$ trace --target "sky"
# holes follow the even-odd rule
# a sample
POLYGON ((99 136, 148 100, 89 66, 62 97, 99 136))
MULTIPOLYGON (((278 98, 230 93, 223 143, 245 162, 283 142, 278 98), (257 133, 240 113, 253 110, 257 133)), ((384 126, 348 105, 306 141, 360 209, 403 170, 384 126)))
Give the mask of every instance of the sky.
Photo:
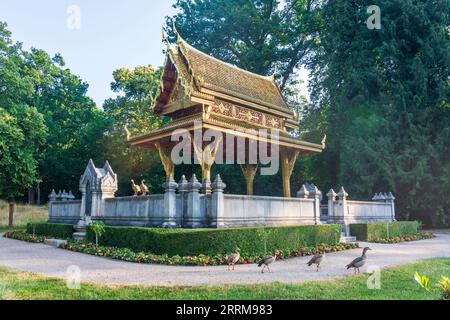
MULTIPOLYGON (((166 17, 176 13, 172 5, 176 0, 41 0, 37 1, 23 0, 0 0, 0 21, 7 22, 8 28, 12 33, 12 40, 22 42, 24 49, 28 50, 33 47, 45 50, 51 55, 59 53, 63 56, 67 67, 89 85, 88 95, 93 99, 100 108, 105 100, 116 95, 110 90, 110 84, 113 80, 111 72, 122 67, 133 68, 138 66, 150 64, 157 67, 163 64, 164 60, 163 50, 164 46, 161 40, 161 28, 166 17)), ((303 79, 307 79, 307 73, 303 70, 299 73, 303 79)), ((306 82, 302 89, 306 94, 306 82)))
POLYGON ((137 66, 150 64, 157 67, 164 63, 163 46, 161 39, 161 30, 165 17, 176 13, 172 6, 175 0, 132 0, 128 1, 118 0, 42 0, 38 1, 20 0, 0 0, 0 21, 6 21, 14 41, 22 42, 25 50, 34 47, 45 50, 51 54, 60 53, 63 57, 69 69, 89 84, 88 94, 100 107, 106 98, 115 96, 110 89, 113 71, 122 67, 133 68, 137 66))

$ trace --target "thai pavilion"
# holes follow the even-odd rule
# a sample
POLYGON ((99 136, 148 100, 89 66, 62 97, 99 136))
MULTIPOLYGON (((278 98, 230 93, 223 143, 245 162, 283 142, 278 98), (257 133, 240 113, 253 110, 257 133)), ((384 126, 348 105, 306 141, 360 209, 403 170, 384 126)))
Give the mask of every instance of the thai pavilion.
MULTIPOLYGON (((204 131, 210 129, 223 133, 224 139, 231 137, 245 139, 247 144, 263 140, 268 144, 276 142, 279 151, 283 182, 283 193, 286 198, 291 196, 290 179, 297 156, 309 153, 320 153, 324 148, 324 142, 320 144, 303 141, 290 134, 300 128, 293 112, 286 103, 273 76, 262 76, 239 68, 212 57, 192 47, 176 33, 178 37, 176 47, 170 44, 163 33, 163 37, 167 44, 167 55, 160 86, 153 108, 154 114, 168 116, 170 120, 164 127, 144 135, 129 138, 129 143, 133 146, 156 148, 159 152, 167 177, 174 176, 174 164, 170 156, 171 150, 176 142, 171 141, 171 134, 178 129, 185 129, 192 133, 195 129, 204 131), (252 129, 268 129, 269 134, 265 137, 252 133, 252 129), (278 139, 271 139, 273 131, 277 131, 278 139)), ((193 143, 192 148, 202 169, 203 192, 208 193, 211 179, 210 173, 218 148, 204 150, 193 143)), ((258 168, 257 164, 246 163, 241 165, 247 184, 247 195, 253 195, 253 181, 258 168)), ((217 145, 222 141, 216 141, 217 145)))
MULTIPOLYGON (((295 197, 291 198, 290 179, 295 162, 299 155, 322 152, 325 140, 320 144, 303 141, 294 136, 299 127, 293 113, 284 100, 273 76, 263 76, 254 74, 218 60, 193 48, 178 35, 176 47, 167 43, 167 56, 158 93, 153 107, 156 114, 170 118, 165 126, 142 136, 128 137, 130 145, 158 150, 167 177, 163 194, 150 194, 138 196, 114 197, 118 187, 118 178, 107 161, 102 168, 96 168, 91 159, 80 179, 81 200, 69 200, 53 192, 49 197, 49 221, 76 224, 78 230, 84 230, 85 225, 93 221, 102 221, 109 225, 175 228, 221 228, 251 226, 278 226, 329 223, 341 223, 348 236, 350 223, 374 221, 395 221, 394 198, 392 194, 376 194, 371 202, 347 200, 348 195, 342 187, 337 195, 332 188, 327 194, 328 205, 321 205, 321 191, 315 186, 302 186, 295 197), (284 197, 253 196, 253 180, 256 174, 258 165, 266 165, 259 156, 267 150, 261 149, 261 143, 280 160, 282 173, 284 197), (211 167, 214 161, 219 164, 219 155, 240 164, 247 183, 247 195, 224 193, 226 185, 218 174, 211 183, 211 167), (190 156, 197 160, 202 169, 202 184, 193 174, 188 181, 184 175, 177 184, 174 180, 174 164, 172 153, 180 142, 173 138, 173 132, 181 130, 188 136, 186 146, 190 156), (257 160, 246 157, 237 159, 237 148, 246 148, 258 141, 257 160), (217 133, 206 146, 202 135, 212 131, 217 133), (199 132, 201 136, 200 143, 195 139, 199 132), (266 130, 268 134, 260 135, 261 129, 266 130), (220 144, 233 147, 220 148, 220 144)), ((81 238, 85 235, 81 231, 75 234, 81 238)))

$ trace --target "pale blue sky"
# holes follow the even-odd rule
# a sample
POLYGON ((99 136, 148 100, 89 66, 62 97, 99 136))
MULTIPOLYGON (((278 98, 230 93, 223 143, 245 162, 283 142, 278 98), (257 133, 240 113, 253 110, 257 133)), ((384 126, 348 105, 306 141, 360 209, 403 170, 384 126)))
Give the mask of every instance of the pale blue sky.
POLYGON ((106 98, 114 96, 110 89, 110 84, 113 70, 122 67, 132 68, 136 66, 150 64, 158 66, 164 62, 161 39, 161 29, 165 16, 175 14, 172 4, 175 0, 132 0, 128 1, 118 0, 43 0, 36 1, 23 0, 0 0, 0 21, 6 21, 15 41, 23 42, 24 48, 36 47, 47 51, 52 55, 57 52, 61 53, 66 62, 66 66, 90 85, 88 93, 100 107, 106 98), (80 29, 70 29, 67 25, 68 20, 71 16, 67 11, 72 4, 80 7, 80 29))
MULTIPOLYGON (((137 66, 150 64, 156 67, 162 65, 164 61, 164 56, 162 52, 164 46, 161 40, 161 29, 166 16, 174 15, 175 11, 172 7, 175 0, 43 0, 36 1, 24 0, 0 0, 0 21, 6 21, 15 41, 19 41, 23 43, 25 49, 32 47, 43 49, 53 55, 58 52, 64 57, 67 67, 89 84, 88 94, 100 107, 106 98, 115 96, 110 89, 113 71, 121 67, 133 68, 137 66), (67 11, 72 5, 80 9, 80 29, 69 28, 73 15, 67 11)), ((302 68, 299 73, 300 78, 304 80, 301 90, 307 96, 307 83, 308 73, 302 68)))

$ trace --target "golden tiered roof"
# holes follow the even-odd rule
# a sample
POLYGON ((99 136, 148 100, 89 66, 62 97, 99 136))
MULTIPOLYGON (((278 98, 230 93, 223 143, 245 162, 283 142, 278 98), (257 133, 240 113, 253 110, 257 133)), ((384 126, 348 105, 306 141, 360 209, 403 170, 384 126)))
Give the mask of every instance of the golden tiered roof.
POLYGON ((151 147, 155 142, 160 140, 168 143, 171 131, 181 128, 192 130, 199 121, 204 129, 216 129, 223 132, 231 132, 251 138, 247 133, 242 133, 247 129, 278 129, 280 146, 297 149, 303 152, 321 152, 325 146, 300 140, 290 135, 288 130, 298 130, 299 126, 294 114, 285 101, 273 76, 264 76, 255 74, 219 60, 200 51, 190 45, 178 35, 176 47, 168 43, 166 61, 162 75, 161 82, 153 108, 155 114, 168 116, 172 119, 166 126, 147 134, 129 139, 132 145, 151 147))

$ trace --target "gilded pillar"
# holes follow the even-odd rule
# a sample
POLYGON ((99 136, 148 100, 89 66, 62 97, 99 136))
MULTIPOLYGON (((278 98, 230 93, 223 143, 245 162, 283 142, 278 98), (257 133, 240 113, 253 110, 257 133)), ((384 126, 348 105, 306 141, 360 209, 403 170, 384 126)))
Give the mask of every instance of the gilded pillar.
POLYGON ((159 153, 160 158, 164 168, 167 180, 168 179, 174 176, 174 164, 168 151, 157 142, 155 142, 155 146, 159 153))
POLYGON ((248 164, 243 164, 245 165, 241 165, 241 169, 246 180, 247 188, 247 195, 252 195, 254 194, 253 190, 254 178, 255 178, 258 167, 258 165, 248 164))
POLYGON ((195 154, 198 160, 202 170, 202 192, 206 194, 211 194, 211 168, 216 156, 221 140, 222 142, 222 137, 215 139, 214 143, 208 145, 204 148, 200 149, 197 145, 193 139, 192 143, 195 154))

